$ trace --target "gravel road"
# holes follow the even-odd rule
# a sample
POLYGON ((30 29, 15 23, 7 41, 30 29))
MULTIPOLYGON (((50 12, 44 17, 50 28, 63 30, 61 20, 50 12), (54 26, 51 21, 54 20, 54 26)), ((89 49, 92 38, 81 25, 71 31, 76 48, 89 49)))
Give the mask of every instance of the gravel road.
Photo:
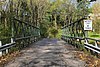
POLYGON ((74 53, 76 52, 74 47, 70 46, 72 45, 65 44, 67 43, 61 40, 55 39, 44 39, 42 40, 32 44, 31 46, 27 48, 22 50, 21 52, 21 56, 17 57, 13 60, 6 64, 5 65, 4 67, 85 67, 85 62, 75 57, 74 53))

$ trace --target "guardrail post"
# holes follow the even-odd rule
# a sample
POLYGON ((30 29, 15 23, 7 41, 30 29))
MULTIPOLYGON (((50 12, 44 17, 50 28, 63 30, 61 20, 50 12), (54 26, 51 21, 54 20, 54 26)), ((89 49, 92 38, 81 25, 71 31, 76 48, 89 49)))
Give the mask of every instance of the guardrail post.
MULTIPOLYGON (((0 48, 2 46, 2 42, 0 40, 0 48)), ((2 56, 2 51, 0 51, 0 56, 2 56)))
POLYGON ((95 46, 98 47, 97 42, 96 40, 95 42, 95 46))
POLYGON ((9 51, 8 48, 7 50, 6 48, 6 55, 9 51))
POLYGON ((12 37, 11 39, 11 43, 14 43, 14 41, 12 37))
POLYGON ((88 44, 88 40, 86 39, 85 38, 85 43, 88 44))
MULTIPOLYGON (((6 54, 9 53, 9 49, 6 49, 6 54)), ((13 43, 14 42, 12 37, 11 39, 11 43, 13 43)))

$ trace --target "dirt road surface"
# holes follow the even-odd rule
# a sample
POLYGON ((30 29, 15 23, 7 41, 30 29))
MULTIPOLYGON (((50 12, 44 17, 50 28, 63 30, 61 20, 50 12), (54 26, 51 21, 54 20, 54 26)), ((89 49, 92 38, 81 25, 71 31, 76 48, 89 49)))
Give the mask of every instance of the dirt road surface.
POLYGON ((70 46, 72 45, 65 44, 67 43, 61 40, 55 39, 44 39, 42 40, 37 42, 33 44, 29 47, 25 49, 24 48, 21 52, 21 56, 17 57, 13 60, 6 64, 5 65, 4 67, 85 67, 85 62, 77 58, 76 59, 74 53, 76 52, 74 47, 70 46))

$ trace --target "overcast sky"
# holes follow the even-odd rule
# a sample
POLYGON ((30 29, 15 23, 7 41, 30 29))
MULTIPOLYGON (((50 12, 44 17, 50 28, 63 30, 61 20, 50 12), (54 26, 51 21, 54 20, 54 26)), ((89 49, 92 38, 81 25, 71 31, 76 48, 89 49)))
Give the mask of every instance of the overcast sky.
POLYGON ((96 2, 99 2, 100 4, 100 0, 98 0, 95 2, 96 1, 92 2, 91 2, 90 6, 91 6, 96 3, 96 2))

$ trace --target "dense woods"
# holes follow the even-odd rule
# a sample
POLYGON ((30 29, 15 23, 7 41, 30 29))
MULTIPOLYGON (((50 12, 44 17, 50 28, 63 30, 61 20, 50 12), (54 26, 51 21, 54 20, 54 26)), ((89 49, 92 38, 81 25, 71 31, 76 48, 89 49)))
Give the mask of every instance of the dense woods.
POLYGON ((16 18, 22 21, 32 24, 32 25, 40 28, 41 30, 41 36, 44 37, 59 37, 61 33, 60 27, 61 28, 63 26, 75 21, 87 15, 88 15, 89 11, 88 9, 88 5, 89 3, 85 1, 80 2, 82 3, 77 3, 75 0, 75 2, 72 0, 53 0, 55 1, 47 0, 8 0, 4 1, 1 1, 0 4, 0 31, 1 39, 3 36, 3 38, 7 37, 12 36, 12 29, 11 29, 13 25, 12 25, 15 21, 14 22, 13 18, 16 18))
POLYGON ((32 24, 34 26, 39 27, 41 22, 43 21, 43 16, 44 18, 45 12, 46 6, 45 6, 47 2, 48 1, 43 0, 39 1, 41 0, 36 1, 32 0, 23 0, 25 1, 21 0, 7 0, 5 1, 1 1, 0 4, 1 2, 0 7, 1 7, 0 12, 0 19, 1 17, 0 21, 1 25, 0 23, 1 27, 0 25, 1 31, 0 30, 1 39, 3 37, 7 37, 12 36, 11 31, 12 33, 12 29, 11 29, 13 25, 12 24, 17 21, 12 20, 14 19, 12 18, 16 18, 22 21, 32 24))
MULTIPOLYGON (((99 27, 99 19, 97 15, 99 13, 99 9, 98 9, 100 4, 98 3, 96 3, 92 6, 94 7, 89 8, 89 4, 91 4, 87 1, 81 1, 77 2, 72 0, 35 0, 37 1, 33 0, 23 0, 25 1, 21 0, 1 0, 0 3, 0 38, 5 38, 14 36, 15 32, 12 33, 12 27, 14 27, 13 23, 14 24, 17 26, 19 25, 14 23, 16 23, 16 21, 12 19, 15 18, 16 18, 22 21, 29 23, 34 26, 40 28, 41 32, 42 33, 40 33, 42 37, 51 37, 49 38, 55 37, 60 38, 61 33, 61 29, 60 28, 83 17, 88 16, 91 12, 94 16, 93 23, 93 31, 94 29, 96 33, 100 33, 99 30, 100 30, 99 27)), ((19 28, 20 30, 20 27, 19 28)))
POLYGON ((94 32, 95 32, 99 34, 100 34, 100 3, 98 2, 99 3, 95 3, 92 8, 93 19, 94 25, 93 24, 94 28, 94 32))
MULTIPOLYGON (((91 18, 92 16, 93 23, 93 30, 89 32, 90 37, 93 36, 94 38, 97 33, 99 36, 96 37, 100 37, 100 3, 95 3, 90 9, 89 6, 90 2, 87 0, 52 0, 0 0, 0 42, 1 46, 9 42, 11 42, 11 37, 16 43, 16 44, 13 48, 9 48, 6 50, 3 50, 0 52, 5 53, 6 53, 8 49, 8 51, 12 53, 12 52, 17 50, 18 51, 32 43, 31 41, 35 41, 34 42, 38 41, 38 38, 56 38, 60 39, 62 34, 64 33, 66 35, 67 33, 70 34, 71 38, 72 36, 75 37, 84 37, 85 31, 83 31, 84 24, 82 18, 91 19, 91 18), (67 27, 65 29, 64 28, 65 32, 63 32, 62 27, 64 27, 67 25, 69 25, 69 33, 68 31, 65 31, 68 30, 67 27), (70 25, 68 24, 75 22, 76 21, 80 19, 82 19, 82 21, 77 22, 76 24, 70 25), (89 16, 90 12, 93 15, 91 16, 89 16), (80 24, 78 23, 80 22, 80 24), (90 35, 91 34, 93 35, 90 35)), ((80 48, 83 48, 83 44, 82 46, 79 45, 85 42, 81 41, 83 39, 78 39, 76 38, 76 40, 78 44, 80 48)), ((84 55, 85 57, 85 59, 89 56, 86 56, 85 55, 86 54, 80 54, 79 58, 83 59, 84 55)), ((91 41, 92 44, 96 44, 100 43, 96 41, 95 43, 91 41)), ((72 39, 67 39, 69 40, 74 41, 76 41, 72 39)), ((17 55, 16 51, 15 54, 16 55, 17 55)), ((68 34, 67 36, 69 36, 68 34)))

